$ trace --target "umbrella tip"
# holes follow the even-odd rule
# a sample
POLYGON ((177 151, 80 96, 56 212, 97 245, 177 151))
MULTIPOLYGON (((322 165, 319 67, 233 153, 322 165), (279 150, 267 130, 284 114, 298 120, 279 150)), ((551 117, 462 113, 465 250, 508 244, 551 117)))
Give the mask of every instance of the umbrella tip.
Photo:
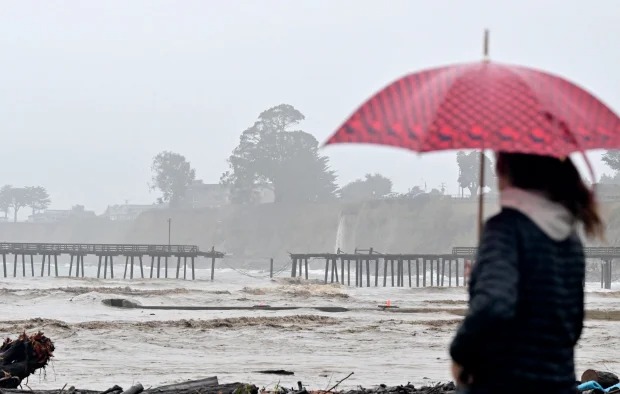
POLYGON ((483 52, 483 59, 484 61, 488 61, 490 60, 489 55, 489 37, 490 33, 488 28, 484 30, 483 52))

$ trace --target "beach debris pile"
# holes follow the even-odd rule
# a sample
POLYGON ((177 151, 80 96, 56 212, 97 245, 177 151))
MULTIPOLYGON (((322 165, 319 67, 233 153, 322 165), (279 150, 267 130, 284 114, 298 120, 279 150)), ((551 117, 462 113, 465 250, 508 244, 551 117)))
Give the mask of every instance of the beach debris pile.
MULTIPOLYGON (((28 394, 56 394, 60 393, 75 394, 454 394, 456 389, 455 383, 440 384, 417 388, 410 384, 390 387, 385 385, 380 385, 370 389, 360 387, 353 390, 342 390, 337 388, 346 378, 340 381, 329 389, 321 390, 312 390, 305 387, 301 382, 297 382, 297 388, 288 388, 279 384, 274 387, 264 387, 260 390, 256 385, 241 383, 220 384, 217 377, 209 377, 197 380, 193 380, 156 387, 145 387, 140 382, 125 389, 116 385, 104 391, 86 390, 66 385, 62 389, 46 390, 29 390, 28 394)), ((1 388, 0 394, 23 394, 25 391, 1 388)), ((290 375, 289 371, 281 371, 286 375, 290 375)), ((263 371, 267 372, 281 372, 279 371, 263 371)))
POLYGON ((451 383, 441 383, 431 386, 416 387, 410 383, 399 386, 388 386, 384 384, 371 388, 366 388, 360 387, 354 390, 324 391, 299 391, 289 392, 289 394, 452 394, 456 393, 456 387, 454 383, 450 382, 451 383))
POLYGON ((412 384, 396 386, 388 386, 384 384, 371 388, 366 388, 360 387, 356 389, 348 390, 336 390, 336 387, 326 390, 311 390, 304 388, 301 382, 298 382, 298 387, 289 389, 283 387, 279 387, 275 390, 263 390, 260 394, 453 394, 457 391, 454 383, 443 383, 430 386, 416 387, 412 384))
POLYGON ((578 391, 587 394, 620 393, 620 378, 615 374, 610 372, 588 369, 582 374, 580 382, 582 383, 578 387, 578 391))
POLYGON ((0 388, 17 388, 23 380, 27 378, 37 370, 45 368, 52 357, 55 349, 52 340, 47 337, 41 332, 29 335, 24 332, 16 339, 7 338, 0 347, 0 388))
POLYGON ((382 394, 406 394, 410 393, 423 394, 452 394, 456 392, 456 385, 452 382, 447 383, 441 383, 430 386, 425 386, 416 388, 414 385, 410 384, 399 386, 395 386, 389 387, 385 385, 381 385, 377 388, 368 390, 363 389, 348 391, 343 394, 367 394, 371 393, 382 394))
MULTIPOLYGON (((162 386, 145 388, 140 382, 125 389, 116 385, 104 391, 90 390, 81 389, 71 386, 65 385, 62 389, 44 390, 28 390, 28 394, 56 394, 60 393, 69 394, 259 394, 259 390, 256 386, 240 383, 220 384, 217 377, 203 378, 205 379, 194 380, 162 386)), ((23 394, 25 391, 9 389, 0 389, 0 394, 23 394)))

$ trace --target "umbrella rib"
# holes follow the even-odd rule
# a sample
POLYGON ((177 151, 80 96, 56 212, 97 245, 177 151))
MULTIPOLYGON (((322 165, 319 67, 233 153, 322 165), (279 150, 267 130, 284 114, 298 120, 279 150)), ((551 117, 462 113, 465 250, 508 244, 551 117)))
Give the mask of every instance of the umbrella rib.
MULTIPOLYGON (((443 93, 442 98, 438 100, 439 104, 435 106, 433 110, 433 115, 440 111, 439 110, 446 102, 453 87, 459 80, 467 70, 466 69, 468 65, 463 65, 457 69, 455 68, 445 69, 441 71, 443 72, 450 71, 456 74, 448 86, 443 93)), ((436 119, 435 115, 429 118, 433 120, 425 129, 425 134, 423 139, 420 144, 419 152, 427 152, 426 148, 430 135, 429 131, 434 123, 436 119)), ((433 76, 433 78, 446 77, 442 74, 433 76)), ((425 86, 432 86, 429 82, 425 86)))
MULTIPOLYGON (((528 89, 536 94, 532 95, 537 105, 539 110, 538 112, 542 115, 545 113, 550 113, 555 116, 546 105, 544 107, 539 98, 538 90, 533 87, 531 83, 529 83, 528 79, 524 78, 520 71, 512 67, 506 67, 506 70, 512 74, 524 85, 528 87, 528 89)), ((583 147, 581 145, 577 140, 574 135, 572 130, 567 127, 568 135, 571 137, 578 151, 583 151, 583 147)), ((565 121, 561 119, 551 130, 557 137, 561 137, 561 129, 559 126, 560 121, 565 121)), ((537 72, 537 76, 546 75, 541 73, 537 72)), ((572 105, 570 109, 573 109, 572 105)))
MULTIPOLYGON (((566 125, 566 131, 568 135, 572 140, 578 152, 580 152, 588 169, 589 174, 592 180, 593 186, 596 182, 595 175, 593 167, 589 159, 586 154, 585 149, 575 136, 573 131, 566 125)), ((536 92, 526 78, 524 78, 520 72, 512 67, 505 68, 516 77, 522 83, 534 92, 536 92)), ((548 108, 543 108, 537 94, 533 96, 538 106, 541 113, 544 111, 549 112, 548 108)), ((551 129, 557 134, 561 133, 561 128, 559 125, 559 121, 556 120, 557 126, 551 129)), ((564 103, 569 105, 572 111, 576 111, 575 105, 569 101, 565 101, 564 103)), ((580 119, 584 117, 581 114, 581 109, 577 109, 580 119)), ((550 75, 544 73, 540 73, 537 75, 544 75, 548 77, 550 75)), ((550 76, 557 79, 557 76, 550 76)), ((562 81, 567 82, 563 78, 562 81)))

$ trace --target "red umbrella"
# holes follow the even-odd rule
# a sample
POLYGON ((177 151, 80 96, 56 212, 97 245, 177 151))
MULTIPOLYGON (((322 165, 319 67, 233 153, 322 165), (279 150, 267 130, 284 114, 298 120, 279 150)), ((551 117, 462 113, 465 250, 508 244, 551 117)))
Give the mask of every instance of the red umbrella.
POLYGON ((372 143, 402 147, 421 152, 455 149, 488 149, 562 157, 576 151, 600 148, 620 148, 620 119, 607 106, 585 90, 561 77, 526 67, 484 61, 477 63, 461 64, 430 69, 409 75, 394 82, 373 96, 348 119, 327 142, 327 144, 347 142, 372 143))
MULTIPOLYGON (((514 152, 564 157, 573 152, 599 148, 620 149, 620 118, 608 107, 587 91, 563 78, 549 73, 525 67, 485 61, 440 67, 411 74, 399 79, 377 93, 359 108, 329 139, 326 144, 345 143, 371 143, 401 147, 420 152, 456 149, 491 149, 497 151, 514 152)), ((489 34, 485 34, 485 59, 487 54, 489 34)), ((483 177, 483 164, 481 159, 481 185, 483 177)), ((481 198, 480 218, 482 217, 482 202, 481 198)))

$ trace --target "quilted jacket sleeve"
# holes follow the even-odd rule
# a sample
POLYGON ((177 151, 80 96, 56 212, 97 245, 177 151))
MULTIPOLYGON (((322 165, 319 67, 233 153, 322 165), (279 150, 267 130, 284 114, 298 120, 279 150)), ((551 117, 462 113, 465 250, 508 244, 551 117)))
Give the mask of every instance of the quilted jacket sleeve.
POLYGON ((476 353, 485 337, 506 325, 515 317, 517 304, 519 275, 518 264, 518 251, 517 236, 514 224, 507 221, 500 215, 491 219, 485 226, 470 284, 470 297, 469 310, 450 347, 450 353, 453 360, 468 370, 474 360, 476 353))

